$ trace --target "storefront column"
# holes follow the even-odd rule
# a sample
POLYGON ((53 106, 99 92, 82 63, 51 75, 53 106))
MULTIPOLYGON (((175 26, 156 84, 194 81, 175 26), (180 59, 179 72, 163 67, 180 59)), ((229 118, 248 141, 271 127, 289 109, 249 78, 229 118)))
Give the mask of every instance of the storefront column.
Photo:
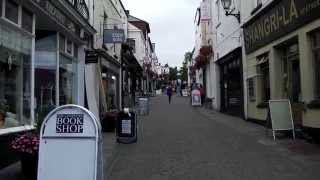
POLYGON ((312 53, 311 49, 312 49, 310 40, 306 32, 300 32, 299 35, 299 51, 300 65, 301 85, 302 101, 309 102, 313 100, 315 87, 314 86, 314 70, 312 53))
POLYGON ((78 105, 83 106, 84 106, 85 90, 85 57, 85 53, 86 49, 85 46, 79 46, 78 49, 78 65, 77 69, 78 71, 77 76, 78 74, 77 83, 78 87, 76 98, 77 96, 77 100, 76 101, 78 105))
POLYGON ((269 61, 270 69, 269 67, 270 75, 270 96, 271 96, 270 98, 274 100, 277 99, 282 99, 282 88, 283 90, 282 81, 282 72, 281 67, 282 61, 280 52, 275 48, 271 48, 269 55, 270 56, 269 61))

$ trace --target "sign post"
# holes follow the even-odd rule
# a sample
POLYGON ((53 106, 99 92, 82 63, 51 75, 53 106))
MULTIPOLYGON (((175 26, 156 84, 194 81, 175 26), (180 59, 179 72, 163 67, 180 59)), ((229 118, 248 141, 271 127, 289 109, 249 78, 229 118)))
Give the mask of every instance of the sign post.
POLYGON ((292 130, 294 140, 295 138, 295 133, 293 119, 292 114, 291 105, 289 100, 270 100, 269 103, 270 115, 272 124, 272 128, 274 140, 276 139, 276 131, 285 131, 292 130))
POLYGON ((56 108, 45 118, 41 128, 39 156, 38 175, 38 180, 103 180, 102 142, 101 127, 100 123, 91 112, 84 108, 76 105, 67 105, 56 108))
POLYGON ((199 90, 193 90, 191 94, 193 95, 191 95, 192 101, 192 106, 201 106, 201 94, 199 90))

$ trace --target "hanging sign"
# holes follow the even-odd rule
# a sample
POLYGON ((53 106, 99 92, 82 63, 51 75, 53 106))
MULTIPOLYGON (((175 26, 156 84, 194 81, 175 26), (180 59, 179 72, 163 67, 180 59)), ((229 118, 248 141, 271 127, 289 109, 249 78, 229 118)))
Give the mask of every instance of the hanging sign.
POLYGON ((124 30, 122 29, 104 29, 104 36, 103 41, 104 39, 104 44, 109 43, 124 43, 125 41, 125 37, 124 30))
POLYGON ((98 57, 99 57, 97 52, 92 50, 88 50, 87 52, 86 50, 85 62, 86 64, 93 63, 98 63, 98 57))

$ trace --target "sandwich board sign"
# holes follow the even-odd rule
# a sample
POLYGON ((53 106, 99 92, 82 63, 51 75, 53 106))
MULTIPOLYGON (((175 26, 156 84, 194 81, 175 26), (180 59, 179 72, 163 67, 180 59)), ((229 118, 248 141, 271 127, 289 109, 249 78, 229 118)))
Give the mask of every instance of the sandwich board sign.
POLYGON ((38 170, 38 180, 103 180, 103 170, 102 147, 101 125, 94 115, 88 110, 80 106, 74 105, 66 105, 57 108, 51 112, 49 114, 45 119, 41 127, 38 170))
POLYGON ((276 139, 276 131, 285 131, 292 130, 294 140, 295 138, 295 133, 293 119, 291 107, 291 104, 289 100, 270 100, 269 103, 269 107, 271 120, 272 124, 272 128, 274 140, 276 139))
POLYGON ((199 90, 193 90, 191 94, 192 94, 191 99, 192 97, 192 106, 201 106, 201 94, 199 90))

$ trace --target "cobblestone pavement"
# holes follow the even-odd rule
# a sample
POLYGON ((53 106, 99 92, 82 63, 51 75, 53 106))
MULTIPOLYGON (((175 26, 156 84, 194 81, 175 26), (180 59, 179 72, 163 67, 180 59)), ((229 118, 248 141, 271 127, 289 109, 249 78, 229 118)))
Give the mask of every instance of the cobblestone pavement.
MULTIPOLYGON (((117 144, 113 133, 107 133, 103 135, 104 145, 105 179, 110 180, 229 180, 299 180, 311 180, 320 178, 320 146, 307 143, 304 139, 294 141, 289 138, 283 138, 274 142, 271 135, 267 136, 264 127, 233 117, 202 108, 195 108, 190 106, 188 98, 178 97, 173 97, 173 102, 169 105, 165 96, 152 98, 150 115, 141 117, 140 118, 138 143, 129 145, 117 144)), ((20 164, 16 163, 0 171, 0 180, 23 180, 21 175, 20 164)))
POLYGON ((111 180, 218 180, 277 180, 320 179, 320 146, 307 143, 303 140, 298 140, 294 141, 289 138, 284 138, 274 142, 271 136, 267 136, 264 127, 235 118, 202 108, 195 108, 190 106, 188 98, 178 97, 173 97, 173 102, 169 105, 166 97, 162 96, 151 99, 151 115, 140 118, 140 124, 139 139, 137 144, 127 145, 117 145, 111 161, 107 162, 106 171, 106 179, 111 180))

